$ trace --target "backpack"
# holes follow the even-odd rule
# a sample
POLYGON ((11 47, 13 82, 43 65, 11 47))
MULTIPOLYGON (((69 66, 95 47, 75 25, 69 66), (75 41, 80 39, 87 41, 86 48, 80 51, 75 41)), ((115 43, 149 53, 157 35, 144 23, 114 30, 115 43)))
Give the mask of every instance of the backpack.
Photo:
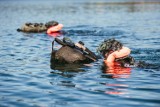
POLYGON ((56 39, 52 42, 52 46, 51 61, 50 59, 51 63, 58 64, 73 64, 73 63, 75 64, 82 63, 80 64, 84 63, 88 63, 96 61, 97 59, 96 55, 87 48, 86 47, 87 51, 86 49, 85 51, 78 47, 68 38, 63 38, 63 41, 57 38, 54 38, 56 39), (54 41, 55 41, 61 45, 63 46, 60 49, 56 50, 52 49, 54 48, 54 41))

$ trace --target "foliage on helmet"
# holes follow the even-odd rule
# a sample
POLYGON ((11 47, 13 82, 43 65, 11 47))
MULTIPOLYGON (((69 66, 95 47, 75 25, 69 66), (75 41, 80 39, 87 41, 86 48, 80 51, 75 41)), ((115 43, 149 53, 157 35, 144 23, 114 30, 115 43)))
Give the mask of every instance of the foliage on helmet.
POLYGON ((47 28, 58 25, 58 22, 56 21, 50 21, 45 24, 45 25, 47 28))
POLYGON ((101 43, 97 49, 97 51, 103 55, 107 54, 111 51, 116 51, 121 49, 123 45, 121 45, 123 44, 113 38, 111 39, 106 39, 101 43))

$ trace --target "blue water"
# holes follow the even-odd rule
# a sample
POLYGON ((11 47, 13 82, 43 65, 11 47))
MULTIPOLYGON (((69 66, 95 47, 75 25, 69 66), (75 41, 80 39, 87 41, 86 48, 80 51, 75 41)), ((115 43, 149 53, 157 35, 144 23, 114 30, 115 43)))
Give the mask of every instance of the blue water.
POLYGON ((0 0, 0 70, 0 107, 120 107, 160 107, 160 87, 159 83, 160 79, 160 6, 160 0, 115 0, 114 2, 111 0, 82 0, 78 1, 70 0, 55 0, 51 1, 47 0, 43 1, 33 0, 19 1, 21 0, 0 0), (50 66, 51 43, 54 37, 50 37, 44 33, 34 34, 29 34, 17 32, 16 29, 26 22, 46 22, 51 20, 56 20, 65 25, 63 30, 65 33, 63 36, 69 37, 76 42, 80 40, 84 42, 87 47, 96 53, 96 48, 105 38, 115 38, 123 43, 132 49, 132 56, 138 61, 144 61, 148 64, 143 68, 130 68, 125 76, 120 74, 110 75, 102 71, 102 59, 96 62, 92 63, 92 66, 80 66, 73 68, 71 66, 58 69, 52 69, 50 66))

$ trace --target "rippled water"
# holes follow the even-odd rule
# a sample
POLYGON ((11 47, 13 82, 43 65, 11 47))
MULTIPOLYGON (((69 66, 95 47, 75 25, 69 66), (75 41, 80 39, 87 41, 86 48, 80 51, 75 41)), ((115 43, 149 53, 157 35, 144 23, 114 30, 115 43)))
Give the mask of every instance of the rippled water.
POLYGON ((82 0, 78 1, 68 0, 41 1, 35 0, 30 1, 10 0, 1 0, 0 3, 0 30, 0 99, 0 106, 3 107, 80 107, 89 107, 119 107, 117 106, 126 107, 132 107, 136 106, 143 107, 160 107, 160 87, 159 83, 160 79, 160 20, 160 4, 159 0, 139 0, 131 2, 133 0, 117 0, 113 2, 105 0, 82 0), (75 42, 82 40, 88 48, 95 52, 98 44, 106 38, 115 38, 123 43, 132 49, 132 56, 134 56, 137 61, 144 61, 148 64, 143 68, 124 68, 116 71, 114 75, 103 73, 102 68, 102 59, 92 64, 92 66, 79 66, 73 67, 69 66, 55 70, 50 67, 50 61, 51 43, 53 38, 43 33, 39 34, 30 34, 20 33, 16 31, 24 22, 46 22, 51 20, 56 20, 59 22, 64 24, 64 36, 71 37, 75 42), (125 76, 122 76, 123 72, 125 72, 125 76))

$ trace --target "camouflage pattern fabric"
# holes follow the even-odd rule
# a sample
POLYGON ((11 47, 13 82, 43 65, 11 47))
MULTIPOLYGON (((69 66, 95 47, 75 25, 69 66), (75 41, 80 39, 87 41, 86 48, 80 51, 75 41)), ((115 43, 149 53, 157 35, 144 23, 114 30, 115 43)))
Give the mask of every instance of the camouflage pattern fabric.
POLYGON ((123 45, 121 44, 123 43, 121 43, 113 38, 114 39, 107 39, 102 42, 97 49, 97 53, 98 52, 104 56, 104 55, 109 53, 111 51, 116 51, 121 49, 123 45))
POLYGON ((25 23, 22 27, 17 29, 17 31, 25 32, 30 33, 36 33, 43 32, 47 31, 47 30, 49 27, 58 25, 58 22, 54 21, 50 21, 45 24, 41 23, 25 23))

